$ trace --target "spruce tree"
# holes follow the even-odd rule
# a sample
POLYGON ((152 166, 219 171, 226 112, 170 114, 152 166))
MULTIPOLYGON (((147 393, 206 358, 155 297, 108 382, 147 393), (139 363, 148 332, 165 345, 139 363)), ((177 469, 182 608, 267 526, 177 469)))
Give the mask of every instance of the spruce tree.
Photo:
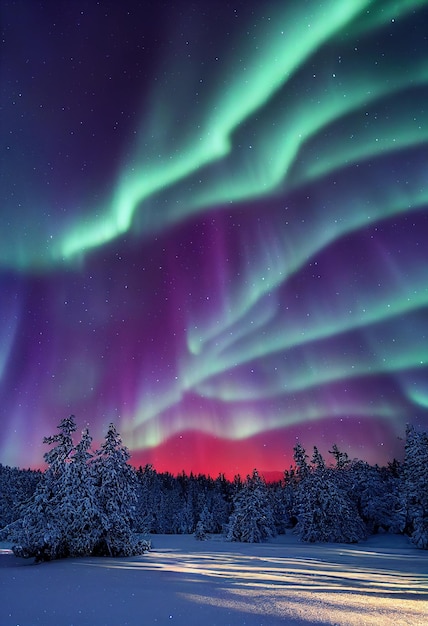
POLYGON ((294 447, 293 451, 293 455, 296 466, 296 476, 300 479, 304 478, 310 474, 310 467, 307 461, 308 457, 305 450, 302 445, 298 442, 294 447))
POLYGON ((36 561, 56 559, 71 556, 109 555, 113 556, 139 554, 150 548, 149 544, 136 538, 132 533, 131 524, 135 499, 135 472, 127 463, 129 454, 112 424, 109 428, 105 442, 94 461, 90 452, 91 438, 87 429, 83 431, 81 440, 77 446, 73 445, 72 434, 76 429, 74 415, 59 424, 60 433, 44 439, 46 443, 54 446, 44 457, 49 464, 41 479, 33 496, 25 508, 22 517, 5 529, 4 537, 15 543, 13 550, 16 556, 35 557, 36 561))
POLYGON ((195 538, 202 541, 208 539, 208 536, 202 520, 199 520, 196 526, 195 532, 194 534, 195 538))
POLYGON ((123 556, 139 554, 148 549, 148 543, 139 541, 133 532, 136 500, 136 478, 135 471, 127 462, 130 457, 128 449, 123 445, 122 440, 113 423, 109 427, 104 441, 93 462, 97 504, 97 515, 99 515, 99 531, 96 545, 94 547, 94 553, 98 555, 123 556))
POLYGON ((196 537, 199 538, 206 538, 208 532, 213 532, 212 530, 214 526, 214 520, 212 512, 209 510, 208 506, 205 505, 201 512, 199 520, 197 524, 197 530, 200 536, 201 532, 205 537, 196 537))
POLYGON ((342 470, 349 466, 351 462, 347 453, 339 450, 337 444, 333 444, 332 448, 329 452, 335 458, 336 464, 336 469, 342 470))
POLYGON ((59 517, 66 542, 68 555, 74 557, 91 555, 99 538, 100 514, 96 495, 95 484, 91 464, 92 454, 90 450, 92 439, 87 428, 82 433, 81 440, 76 446, 72 461, 66 465, 65 470, 58 479, 61 502, 59 509, 59 517))
POLYGON ((10 538, 15 544, 12 549, 16 556, 29 557, 34 557, 36 561, 50 560, 69 556, 69 552, 64 527, 61 509, 64 503, 64 497, 69 494, 64 494, 61 483, 67 466, 71 462, 74 449, 72 435, 76 428, 75 416, 71 415, 70 417, 62 420, 58 426, 60 432, 55 435, 44 438, 43 442, 54 446, 43 456, 48 465, 34 495, 23 513, 22 517, 10 528, 9 533, 10 538))
POLYGON ((42 477, 42 473, 39 471, 18 469, 0 464, 0 529, 21 518, 22 512, 34 495, 36 489, 42 477))
POLYGON ((381 530, 392 533, 403 533, 406 521, 406 511, 400 491, 400 478, 388 468, 380 468, 376 466, 371 466, 363 461, 354 461, 349 469, 349 482, 353 488, 347 490, 351 498, 356 505, 359 513, 366 526, 369 533, 374 534, 381 530))
POLYGON ((295 530, 303 541, 312 542, 333 542, 354 543, 366 537, 365 527, 355 506, 343 490, 338 487, 334 478, 334 474, 329 472, 325 474, 316 471, 299 483, 297 501, 297 517, 298 521, 295 530))
POLYGON ((411 537, 411 541, 419 548, 424 549, 428 549, 428 435, 424 432, 417 432, 413 426, 407 425, 406 436, 404 470, 404 490, 407 506, 407 530, 411 537))
POLYGON ((44 454, 44 459, 48 466, 48 470, 51 475, 55 477, 63 472, 66 464, 70 461, 74 452, 73 434, 76 430, 76 419, 74 415, 70 415, 69 418, 62 419, 57 428, 61 431, 55 435, 43 438, 43 443, 54 446, 49 451, 44 454))
POLYGON ((147 464, 144 468, 140 466, 136 472, 136 478, 137 482, 136 489, 136 500, 137 498, 134 520, 134 528, 136 532, 143 533, 156 532, 156 516, 155 514, 160 495, 160 481, 156 471, 151 464, 147 464))
POLYGON ((351 543, 359 541, 366 536, 365 526, 359 515, 356 507, 343 487, 341 475, 347 464, 336 465, 336 469, 326 467, 324 460, 315 446, 313 456, 314 468, 305 467, 303 478, 296 485, 296 510, 297 522, 295 531, 303 541, 312 542, 338 542, 351 543))
POLYGON ((228 524, 226 538, 230 541, 239 541, 251 543, 258 543, 276 535, 276 528, 267 485, 255 469, 252 476, 248 476, 242 487, 237 493, 234 498, 234 508, 228 524))

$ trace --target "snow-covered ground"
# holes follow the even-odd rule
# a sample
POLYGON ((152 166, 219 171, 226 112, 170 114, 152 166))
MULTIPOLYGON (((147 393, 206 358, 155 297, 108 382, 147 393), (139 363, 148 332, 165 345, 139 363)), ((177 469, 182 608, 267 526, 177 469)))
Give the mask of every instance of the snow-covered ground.
POLYGON ((16 558, 6 550, 0 550, 0 626, 147 626, 151 624, 185 626, 228 626, 322 625, 425 626, 428 622, 428 554, 413 547, 404 536, 378 535, 359 545, 330 544, 316 545, 300 543, 291 533, 264 544, 227 543, 215 536, 203 543, 192 536, 158 535, 152 537, 153 550, 140 557, 122 559, 98 558, 73 559, 37 564, 16 558))

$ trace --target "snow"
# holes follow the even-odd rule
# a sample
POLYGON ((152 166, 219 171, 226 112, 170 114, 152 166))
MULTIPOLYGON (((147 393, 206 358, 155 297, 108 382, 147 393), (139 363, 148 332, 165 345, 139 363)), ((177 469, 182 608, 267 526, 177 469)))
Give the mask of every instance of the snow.
POLYGON ((426 551, 417 550, 405 536, 377 535, 360 544, 304 544, 291 533, 262 544, 226 543, 219 535, 199 542, 191 535, 153 535, 153 549, 140 557, 67 559, 38 564, 14 557, 3 543, 0 553, 0 626, 140 626, 145 625, 210 626, 342 625, 346 626, 425 625, 428 621, 428 561, 426 551))

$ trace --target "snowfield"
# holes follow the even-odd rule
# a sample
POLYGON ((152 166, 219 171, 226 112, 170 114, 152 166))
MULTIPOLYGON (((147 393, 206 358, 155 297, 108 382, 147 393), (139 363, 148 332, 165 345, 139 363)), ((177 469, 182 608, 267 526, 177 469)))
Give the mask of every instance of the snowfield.
POLYGON ((152 550, 142 556, 121 559, 99 558, 69 559, 38 564, 14 557, 4 543, 0 555, 0 626, 140 626, 144 625, 217 626, 333 625, 424 626, 428 623, 428 552, 415 549, 405 536, 375 535, 359 545, 337 544, 305 544, 289 533, 264 544, 229 543, 216 536, 201 542, 190 535, 152 535, 152 550))

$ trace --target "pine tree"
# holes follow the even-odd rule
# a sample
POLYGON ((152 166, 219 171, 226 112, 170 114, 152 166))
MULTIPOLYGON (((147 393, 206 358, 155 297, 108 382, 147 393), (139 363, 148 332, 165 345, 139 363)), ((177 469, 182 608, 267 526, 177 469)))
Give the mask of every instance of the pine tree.
POLYGON ((314 446, 313 451, 313 455, 311 461, 316 470, 321 471, 325 470, 326 466, 324 459, 316 446, 314 446))
POLYGON ((203 541, 204 540, 208 539, 208 536, 202 520, 199 520, 196 527, 194 535, 196 539, 203 541))
POLYGON ((342 470, 349 466, 351 462, 347 453, 339 450, 337 444, 333 444, 332 449, 328 452, 333 455, 336 461, 336 469, 342 470))
POLYGON ((136 487, 136 497, 137 499, 135 513, 134 528, 136 532, 145 534, 151 532, 156 532, 156 518, 155 513, 159 499, 160 489, 160 481, 156 471, 151 464, 147 464, 144 468, 140 466, 136 473, 137 486, 136 487))
POLYGON ((307 461, 308 457, 305 450, 299 442, 294 446, 293 455, 296 466, 296 476, 301 479, 305 478, 310 472, 310 467, 307 461))
POLYGON ((225 479, 224 475, 220 474, 214 481, 214 488, 210 498, 207 503, 213 516, 213 527, 210 532, 220 533, 224 532, 226 526, 231 514, 233 497, 232 494, 232 484, 225 479))
POLYGON ((214 520, 213 515, 210 511, 208 507, 205 505, 201 512, 199 522, 198 520, 197 527, 195 532, 195 536, 200 539, 204 539, 207 538, 207 533, 212 531, 214 524, 214 520), (202 532, 203 536, 196 536, 201 535, 202 532))
POLYGON ((61 475, 58 480, 61 499, 58 513, 61 522, 63 535, 66 539, 67 552, 69 556, 80 556, 91 555, 95 546, 99 540, 100 514, 96 495, 94 478, 90 462, 93 456, 90 450, 92 439, 87 428, 82 433, 81 440, 76 446, 72 461, 66 465, 65 471, 61 475))
POLYGON ((376 466, 371 466, 367 463, 362 461, 354 461, 349 469, 349 482, 353 487, 347 491, 356 505, 359 513, 366 526, 369 533, 373 534, 381 530, 392 533, 403 533, 406 521, 406 511, 400 491, 400 478, 388 468, 380 468, 376 466))
POLYGON ((348 497, 345 491, 338 486, 335 479, 336 470, 331 470, 316 471, 307 476, 298 484, 296 497, 298 521, 295 530, 303 541, 312 542, 335 542, 352 543, 357 542, 366 536, 365 526, 358 514, 357 508, 348 497))
POLYGON ((15 556, 34 557, 36 561, 48 560, 66 557, 69 553, 61 511, 64 495, 61 488, 61 480, 66 470, 67 464, 71 462, 74 449, 72 435, 76 428, 75 418, 72 414, 70 417, 62 420, 58 426, 60 432, 53 436, 45 437, 43 442, 49 445, 56 444, 44 456, 48 466, 37 488, 33 498, 26 508, 21 519, 9 528, 9 534, 11 541, 16 542, 13 548, 15 556))
POLYGON ((59 424, 60 434, 45 438, 43 442, 56 445, 44 456, 49 466, 43 475, 32 498, 28 503, 21 518, 6 528, 7 538, 15 543, 13 550, 17 556, 34 557, 38 561, 96 554, 123 555, 140 554, 149 548, 149 544, 134 537, 130 527, 135 496, 134 489, 134 472, 127 462, 129 455, 113 425, 109 429, 104 443, 95 463, 90 452, 91 438, 86 428, 77 447, 73 445, 72 434, 76 429, 73 415, 59 424))
POLYGON ((269 492, 274 521, 276 530, 276 534, 285 534, 287 528, 290 528, 292 525, 289 514, 288 507, 288 495, 284 485, 281 481, 277 483, 269 486, 269 492))
POLYGON ((297 522, 297 503, 296 498, 297 492, 297 488, 299 481, 295 468, 291 467, 290 470, 285 470, 284 475, 282 493, 282 500, 284 504, 285 511, 287 518, 285 522, 286 527, 293 528, 297 522))
POLYGON ((123 445, 122 440, 113 423, 109 427, 104 441, 93 462, 95 483, 97 496, 97 507, 99 514, 99 533, 97 542, 94 548, 94 553, 98 555, 121 556, 139 554, 148 549, 147 542, 138 541, 132 530, 134 522, 136 499, 136 478, 135 471, 127 462, 130 457, 128 449, 123 445))
POLYGON ((194 532, 195 528, 194 511, 192 503, 191 498, 187 497, 186 498, 180 497, 180 506, 176 508, 174 515, 174 532, 178 534, 189 534, 194 532))
POLYGON ((0 465, 0 529, 21 518, 22 512, 33 497, 36 489, 42 477, 41 471, 26 470, 0 465))
POLYGON ((251 543, 258 543, 276 535, 276 531, 274 519, 268 491, 265 481, 261 478, 256 470, 254 470, 252 476, 248 476, 241 490, 235 495, 234 502, 234 508, 227 529, 226 539, 230 541, 239 541, 251 543))
POLYGON ((411 537, 411 541, 419 548, 424 549, 428 549, 428 435, 424 432, 417 432, 413 426, 407 425, 406 436, 404 470, 404 489, 407 505, 407 530, 411 537))
MULTIPOLYGON (((343 456, 334 445, 333 449, 337 453, 335 469, 327 468, 324 459, 315 446, 312 459, 313 467, 308 467, 305 460, 303 477, 296 485, 295 501, 297 522, 295 530, 303 541, 314 542, 339 542, 350 543, 358 541, 366 536, 365 526, 358 513, 356 506, 349 496, 346 488, 347 482, 342 479, 348 465, 347 455, 343 456)), ((298 458, 302 459, 302 454, 299 450, 298 458)))
POLYGON ((156 519, 156 532, 172 534, 178 532, 176 511, 181 508, 181 488, 176 478, 168 472, 165 472, 160 475, 160 488, 156 511, 155 515, 156 519))
POLYGON ((43 443, 50 445, 55 444, 48 452, 44 454, 44 458, 49 467, 49 471, 51 475, 56 476, 64 470, 66 463, 70 461, 74 450, 72 435, 76 430, 76 420, 74 415, 70 415, 69 417, 61 420, 57 428, 61 431, 55 435, 43 438, 43 443))

